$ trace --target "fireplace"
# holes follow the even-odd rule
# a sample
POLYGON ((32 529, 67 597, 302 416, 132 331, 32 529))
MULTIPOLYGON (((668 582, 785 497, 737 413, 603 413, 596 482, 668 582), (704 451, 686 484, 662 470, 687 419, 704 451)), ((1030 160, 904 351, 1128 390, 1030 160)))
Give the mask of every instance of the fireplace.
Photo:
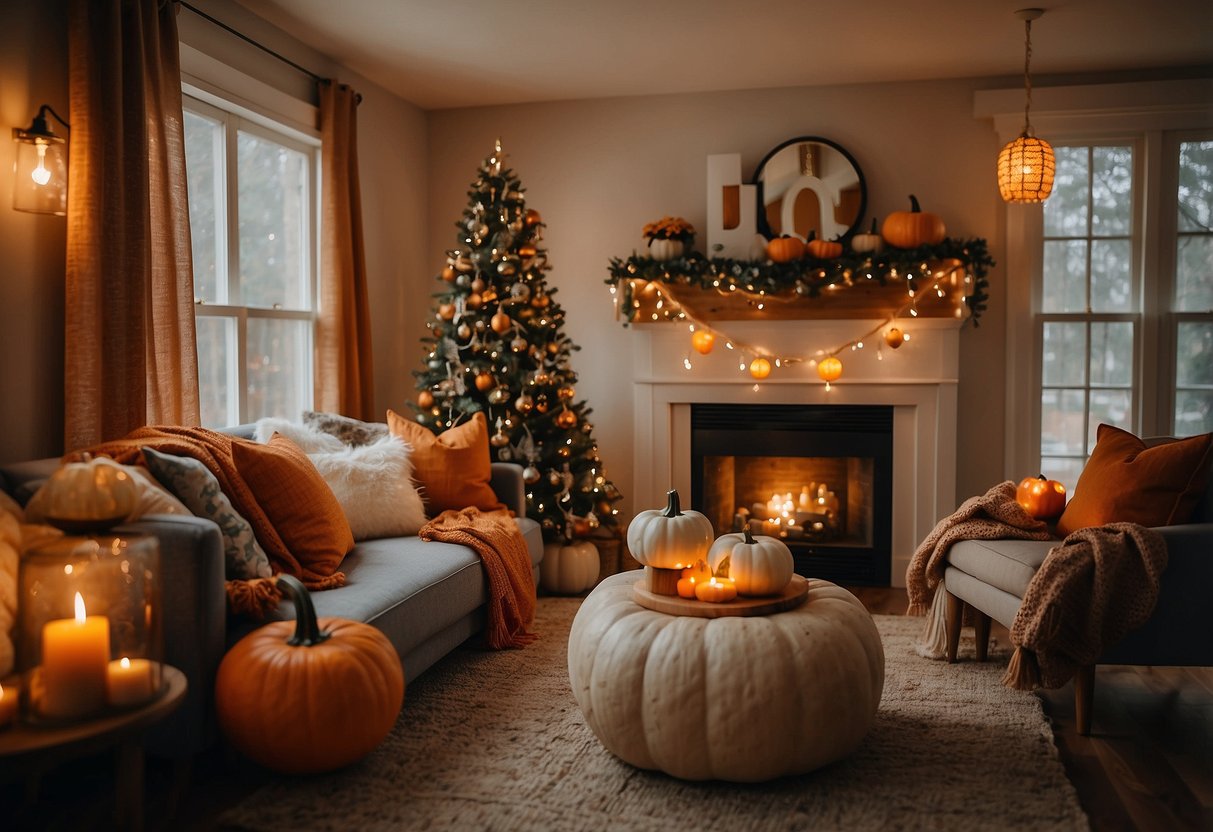
POLYGON ((892 406, 743 404, 691 403, 691 506, 709 517, 717 535, 739 530, 749 522, 752 532, 780 537, 791 549, 798 574, 850 585, 886 585, 890 584, 894 413, 892 406))

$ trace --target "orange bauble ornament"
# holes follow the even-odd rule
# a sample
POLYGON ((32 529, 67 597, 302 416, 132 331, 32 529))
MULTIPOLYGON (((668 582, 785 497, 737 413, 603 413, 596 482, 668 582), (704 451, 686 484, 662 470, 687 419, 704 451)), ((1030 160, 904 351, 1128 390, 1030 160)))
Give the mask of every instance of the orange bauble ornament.
POLYGON ((542 222, 540 213, 534 209, 527 209, 525 215, 525 224, 528 226, 536 225, 542 222))
POLYGON ((494 332, 499 334, 503 334, 511 329, 512 322, 509 316, 499 311, 493 315, 490 321, 490 325, 494 332))
POLYGON ((432 406, 434 402, 434 395, 428 390, 422 390, 417 397, 417 402, 420 408, 426 409, 432 406))
POLYGON ((1055 519, 1063 513, 1066 502, 1066 490, 1063 484, 1057 481, 1048 479, 1041 473, 1038 477, 1025 478, 1019 483, 1016 493, 1016 501, 1031 516, 1036 519, 1055 519))
POLYGON ((455 307, 453 304, 443 303, 438 306, 438 314, 441 319, 449 321, 453 319, 455 311, 455 307))
POLYGON ((713 349, 715 337, 712 332, 705 330, 696 330, 692 336, 692 346, 698 352, 705 355, 710 353, 713 349))
POLYGON ((577 417, 573 411, 567 409, 563 409, 556 415, 554 420, 557 426, 563 429, 570 429, 576 426, 577 422, 577 417))
POLYGON ((817 367, 817 372, 820 378, 827 382, 832 382, 838 379, 842 373, 842 363, 837 357, 831 356, 822 360, 817 367))
POLYGON ((771 363, 766 357, 757 357, 751 363, 749 367, 750 374, 756 379, 764 379, 770 375, 771 369, 771 363))
POLYGON ((453 282, 456 278, 456 271, 451 265, 447 265, 442 271, 441 275, 442 279, 448 282, 453 282))
POLYGON ((475 380, 475 385, 477 389, 483 392, 488 390, 495 386, 496 381, 493 375, 488 372, 481 372, 476 375, 475 380))

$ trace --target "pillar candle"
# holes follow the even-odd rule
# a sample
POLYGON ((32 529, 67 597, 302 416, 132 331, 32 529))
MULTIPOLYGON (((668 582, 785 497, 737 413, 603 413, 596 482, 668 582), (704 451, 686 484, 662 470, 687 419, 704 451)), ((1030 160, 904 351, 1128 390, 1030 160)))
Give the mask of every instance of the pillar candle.
POLYGON ((107 670, 107 690, 109 704, 117 706, 127 706, 142 703, 151 698, 154 692, 152 663, 146 659, 122 657, 120 660, 109 662, 107 670))
POLYGON ((0 729, 15 721, 19 699, 19 691, 16 687, 11 685, 7 689, 0 684, 0 729))
POLYGON ((42 630, 41 700, 36 704, 39 715, 54 718, 71 718, 84 716, 102 709, 106 703, 106 679, 110 653, 109 638, 109 620, 104 616, 87 616, 82 595, 75 593, 75 618, 48 621, 42 630))
POLYGON ((737 596, 737 591, 734 581, 729 578, 719 578, 713 577, 710 581, 697 583, 695 590, 696 597, 701 601, 717 603, 734 600, 737 596))

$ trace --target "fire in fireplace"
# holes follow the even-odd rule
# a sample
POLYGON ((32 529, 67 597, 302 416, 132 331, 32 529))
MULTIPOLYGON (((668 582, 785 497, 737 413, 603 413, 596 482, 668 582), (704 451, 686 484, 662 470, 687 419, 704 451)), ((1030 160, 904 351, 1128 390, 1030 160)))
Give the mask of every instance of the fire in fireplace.
POLYGON ((718 535, 739 530, 749 522, 752 533, 777 536, 790 546, 799 574, 852 585, 889 585, 891 536, 893 415, 892 406, 692 404, 691 409, 692 507, 709 517, 718 535))

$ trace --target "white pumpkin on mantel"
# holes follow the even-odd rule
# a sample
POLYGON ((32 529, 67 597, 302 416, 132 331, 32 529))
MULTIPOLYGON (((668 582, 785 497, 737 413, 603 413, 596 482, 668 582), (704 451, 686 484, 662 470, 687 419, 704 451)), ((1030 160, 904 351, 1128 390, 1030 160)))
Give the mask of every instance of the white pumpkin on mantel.
POLYGON ((540 582, 543 589, 554 594, 578 594, 592 587, 596 581, 600 571, 600 561, 597 548, 592 542, 585 540, 578 541, 550 543, 544 544, 544 555, 540 565, 540 582))
POLYGON ((709 618, 668 615, 640 607, 631 598, 636 576, 623 572, 605 579, 581 604, 569 636, 568 661, 571 689, 589 727, 608 750, 638 768, 661 770, 681 779, 756 782, 811 771, 854 752, 872 724, 884 689, 884 655, 878 631, 870 615, 851 593, 826 581, 810 580, 807 600, 790 611, 766 616, 709 618))
POLYGON ((648 242, 648 248, 649 256, 658 261, 665 261, 684 256, 687 247, 683 241, 675 239, 654 238, 648 242))
POLYGON ((740 595, 747 596, 777 595, 782 592, 790 581, 794 572, 794 560, 789 548, 778 538, 760 535, 752 536, 748 526, 742 532, 723 535, 712 544, 708 554, 708 564, 713 574, 723 574, 733 580, 740 595))

